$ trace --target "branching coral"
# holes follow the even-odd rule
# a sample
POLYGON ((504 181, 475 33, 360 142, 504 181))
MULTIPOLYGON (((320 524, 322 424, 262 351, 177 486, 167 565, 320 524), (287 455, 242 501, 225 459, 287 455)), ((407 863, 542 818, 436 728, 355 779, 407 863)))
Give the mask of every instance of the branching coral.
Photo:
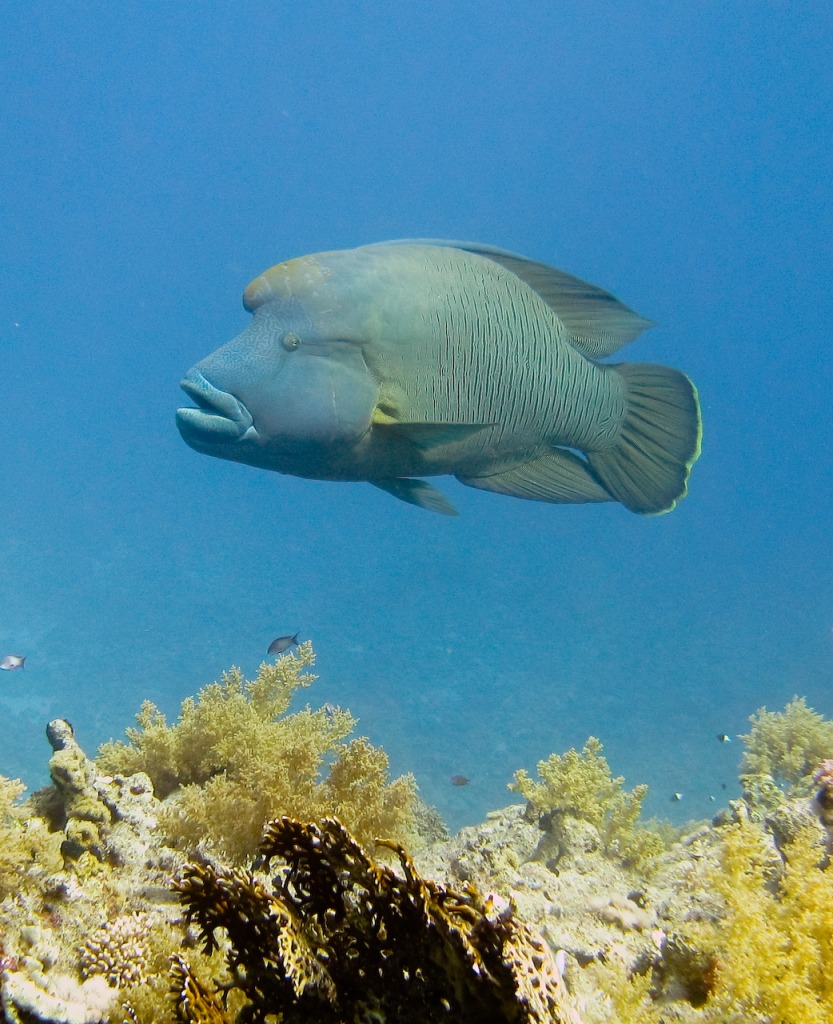
MULTIPOLYGON (((306 671, 316 661, 311 642, 300 644, 296 653, 282 656, 273 663, 263 663, 255 680, 247 682, 238 667, 224 673, 220 680, 203 688, 195 698, 189 697, 182 704, 178 723, 168 727, 165 715, 151 702, 145 700, 137 717, 138 728, 127 728, 127 742, 111 741, 101 747, 96 760, 100 770, 112 774, 131 775, 139 771, 145 771, 152 780, 155 794, 162 799, 179 786, 191 783, 203 783, 225 769, 229 762, 248 756, 255 767, 260 760, 255 751, 262 745, 264 729, 278 723, 285 716, 295 690, 311 685, 317 677, 306 671)), ((342 712, 333 716, 333 738, 343 738, 355 724, 352 717, 342 712)))
POLYGON ((108 742, 99 751, 98 768, 112 774, 148 773, 159 796, 174 794, 163 811, 161 821, 170 838, 190 850, 206 839, 218 845, 225 856, 240 862, 254 853, 265 821, 278 814, 312 817, 337 814, 364 840, 382 832, 406 841, 413 836, 416 785, 410 774, 389 782, 387 755, 362 737, 343 742, 356 724, 347 710, 306 709, 287 715, 293 693, 316 679, 307 670, 316 660, 309 641, 271 664, 263 663, 255 679, 247 682, 236 668, 183 703, 179 721, 170 727, 157 707, 146 702, 137 717, 138 727, 128 730, 128 742, 108 742))
POLYGON ((25 785, 19 780, 12 780, 0 774, 0 827, 7 827, 16 816, 15 811, 18 799, 26 789, 25 785))
MULTIPOLYGON (((483 1024, 564 1024, 575 1021, 557 967, 543 940, 514 917, 511 908, 483 898, 472 888, 459 893, 421 878, 402 846, 386 843, 399 857, 401 874, 375 862, 335 818, 318 826, 284 818, 268 825, 259 852, 264 868, 276 857, 287 864, 268 887, 251 872, 199 864, 190 865, 176 887, 189 918, 198 925, 208 953, 218 947, 217 931, 226 932, 230 945, 228 961, 233 987, 243 991, 249 1004, 242 1016, 257 1024, 276 1017, 287 1024, 315 1019, 320 1024, 340 1024, 345 1020, 427 1022, 442 1019, 483 1024)), ((179 1017, 190 1024, 218 1024, 223 1015, 219 1003, 194 979, 186 963, 177 957, 172 965, 179 1017)))
POLYGON ((170 970, 171 994, 174 998, 176 1018, 184 1024, 228 1024, 229 1019, 224 1007, 208 987, 196 977, 189 962, 180 954, 174 954, 171 958, 170 970))
POLYGON ((150 951, 147 933, 150 916, 142 913, 123 915, 103 926, 87 938, 80 951, 80 967, 83 978, 103 976, 111 987, 122 988, 147 982, 147 969, 150 951))
POLYGON ((742 779, 769 776, 778 784, 809 794, 813 788, 812 775, 822 760, 833 757, 833 721, 828 721, 808 706, 805 699, 797 697, 787 704, 784 712, 769 712, 764 706, 749 718, 752 726, 750 733, 740 736, 745 745, 741 763, 742 779))
MULTIPOLYGON (((90 933, 78 950, 78 968, 83 979, 103 979, 110 989, 120 989, 120 998, 114 1003, 110 1018, 111 1024, 167 1024, 173 1016, 167 977, 172 955, 183 946, 183 936, 179 920, 170 920, 158 912, 133 912, 112 917, 90 933)), ((198 957, 198 969, 204 978, 206 971, 215 973, 223 968, 221 958, 198 957)))
POLYGON ((603 849, 610 855, 633 861, 642 861, 662 851, 664 843, 660 835, 637 825, 647 786, 639 785, 629 792, 623 790, 624 777, 612 777, 609 765, 602 753, 602 743, 594 737, 590 737, 581 752, 572 748, 562 755, 553 753, 547 760, 538 762, 539 782, 534 781, 524 769, 517 771, 509 788, 521 793, 536 814, 577 819, 588 822, 598 830, 603 849))

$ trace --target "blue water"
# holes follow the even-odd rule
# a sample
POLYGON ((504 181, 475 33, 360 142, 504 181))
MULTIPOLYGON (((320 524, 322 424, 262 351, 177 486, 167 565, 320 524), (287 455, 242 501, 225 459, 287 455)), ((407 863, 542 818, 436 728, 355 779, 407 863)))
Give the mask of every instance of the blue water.
POLYGON ((833 242, 833 8, 825 2, 803 4, 563 3, 519 9, 507 3, 75 4, 7 3, 0 13, 0 362, 3 387, 0 458, 0 653, 26 654, 26 670, 0 677, 0 773, 45 782, 47 720, 68 717, 88 751, 126 728, 145 697, 175 717, 180 701, 235 663, 253 675, 273 637, 297 629, 316 643, 320 680, 301 700, 347 705, 398 772, 414 771, 423 793, 457 827, 506 802, 512 772, 596 734, 627 784, 649 783, 648 812, 679 818, 706 815, 734 792, 739 743, 718 744, 716 733, 738 734, 761 704, 777 710, 796 693, 833 717, 833 578, 831 574, 833 242), (697 382, 703 405, 706 440, 685 501, 668 517, 640 518, 615 505, 564 507, 523 502, 437 481, 462 513, 458 520, 427 514, 366 485, 305 482, 199 456, 183 444, 173 422, 183 372, 246 325, 241 289, 264 268, 293 255, 406 236, 475 239, 525 253, 597 283, 658 324, 622 356, 680 367, 697 382), (466 789, 449 785, 455 772, 472 778, 466 789))

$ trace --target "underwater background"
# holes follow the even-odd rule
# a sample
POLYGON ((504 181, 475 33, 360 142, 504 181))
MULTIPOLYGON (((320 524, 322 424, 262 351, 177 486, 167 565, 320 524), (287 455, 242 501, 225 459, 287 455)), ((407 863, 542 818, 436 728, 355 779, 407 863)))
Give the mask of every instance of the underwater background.
POLYGON ((741 732, 758 706, 780 709, 796 693, 827 718, 833 716, 832 480, 833 170, 833 8, 826 4, 557 3, 520 9, 507 3, 83 3, 6 3, 0 12, 0 360, 3 388, 0 453, 0 654, 25 654, 26 670, 0 675, 0 772, 36 787, 46 782, 46 721, 65 716, 88 751, 123 732, 146 697, 175 719, 181 701, 234 664, 253 676, 275 636, 298 631, 315 644, 320 679, 300 702, 346 706, 360 719, 358 731, 389 752, 393 774, 414 771, 422 793, 455 828, 514 798, 505 788, 514 771, 596 735, 625 784, 649 783, 645 812, 679 820, 705 816, 734 793, 739 746, 716 738, 741 732), (670 516, 640 518, 617 505, 559 506, 525 502, 436 481, 462 513, 457 520, 428 514, 366 485, 303 481, 197 455, 183 443, 173 423, 185 371, 247 325, 239 295, 252 277, 284 258, 402 236, 470 239, 513 249, 595 283, 658 324, 622 356, 679 367, 693 378, 703 403, 704 445, 685 500, 670 516))

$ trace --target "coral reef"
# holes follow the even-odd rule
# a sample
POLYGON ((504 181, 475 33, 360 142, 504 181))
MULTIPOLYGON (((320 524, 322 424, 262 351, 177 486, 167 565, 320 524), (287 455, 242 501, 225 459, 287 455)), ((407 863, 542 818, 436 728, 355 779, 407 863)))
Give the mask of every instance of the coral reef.
POLYGON ((662 836, 637 824, 647 787, 639 784, 630 793, 623 790, 623 777, 612 777, 609 765, 602 753, 602 743, 591 736, 580 753, 573 748, 562 755, 554 753, 538 764, 539 782, 534 781, 524 769, 517 771, 509 788, 521 793, 528 802, 530 813, 539 816, 547 834, 546 840, 538 851, 541 858, 555 864, 578 845, 588 848, 601 847, 608 855, 635 863, 645 862, 666 848, 662 836))
POLYGON ((723 826, 700 825, 657 857, 648 876, 595 850, 575 852, 566 865, 552 871, 534 858, 541 832, 517 806, 493 813, 485 825, 464 829, 449 841, 419 852, 415 859, 423 872, 449 880, 472 879, 480 888, 493 888, 511 900, 520 918, 538 928, 564 961, 564 978, 585 1024, 730 1024, 829 1024, 833 1015, 833 869, 826 869, 825 829, 809 810, 812 800, 799 799, 786 803, 793 821, 792 838, 782 844, 767 821, 753 817, 741 801, 723 826))
MULTIPOLYGON (((565 1024, 576 1021, 555 961, 543 940, 516 918, 509 902, 496 896, 483 898, 471 887, 459 891, 422 879, 401 845, 385 842, 399 858, 400 873, 376 863, 334 817, 317 826, 283 818, 268 824, 259 851, 259 867, 268 868, 275 857, 286 864, 269 888, 250 872, 204 864, 191 864, 175 887, 190 919, 197 923, 208 953, 217 947, 219 930, 228 935, 231 987, 242 989, 248 1002, 244 1019, 259 1024, 276 1016, 287 1024, 311 1020, 335 1024, 348 1020, 426 1022, 440 1020, 542 1024, 565 1024)), ((206 1024, 222 1014, 217 1002, 195 982, 185 961, 176 959, 173 971, 179 989, 177 1004, 181 1019, 206 1024), (195 1013, 195 1003, 207 1009, 195 1013)))
POLYGON ((362 736, 342 743, 357 723, 347 711, 329 708, 287 714, 294 691, 310 685, 316 677, 306 671, 316 660, 309 641, 271 663, 262 664, 255 680, 247 681, 236 667, 183 703, 178 722, 170 726, 156 706, 146 701, 137 717, 138 728, 127 729, 127 742, 109 742, 100 749, 97 759, 98 770, 113 774, 147 773, 159 798, 169 797, 162 812, 162 826, 173 843, 190 853, 209 842, 225 857, 239 863, 254 855, 265 821, 282 814, 311 818, 337 814, 363 842, 381 834, 412 843, 416 840, 417 786, 409 774, 389 781, 387 755, 362 736))
MULTIPOLYGON (((182 852, 168 845, 166 806, 183 809, 182 792, 213 782, 175 783, 164 802, 154 796, 149 773, 123 774, 88 759, 65 721, 49 723, 51 784, 21 804, 22 784, 0 777, 0 1016, 1 1024, 174 1024, 255 1024, 258 1019, 335 1021, 515 1020, 581 1020, 586 1024, 825 1024, 833 1020, 833 872, 833 754, 826 740, 830 724, 798 700, 781 713, 757 712, 744 759, 744 799, 734 800, 711 821, 693 825, 649 857, 632 856, 641 788, 627 793, 611 774, 598 742, 546 761, 538 782, 518 773, 529 802, 490 813, 484 822, 414 851, 413 862, 396 840, 382 845, 393 864, 379 865, 337 822, 278 821, 267 832, 259 860, 249 868, 223 865, 203 842, 188 870, 182 852), (170 892, 170 878, 179 876, 179 895, 170 892)), ((339 739, 325 756, 322 772, 305 791, 328 808, 338 799, 362 812, 362 829, 383 832, 388 763, 364 740, 344 759, 339 739)), ((125 767, 177 766, 180 755, 197 762, 205 751, 186 752, 184 735, 163 723, 148 743, 124 743, 125 767)), ((228 706, 245 717, 254 687, 239 678, 228 690, 228 706)), ((263 710, 275 696, 279 721, 294 718, 268 675, 256 697, 263 710)), ((206 746, 219 750, 220 707, 211 706, 219 730, 206 746)), ((442 825, 416 808, 437 834, 442 825)), ((249 750, 253 771, 261 755, 249 750)))
POLYGON ((621 779, 612 779, 597 742, 542 763, 537 784, 520 772, 515 784, 531 804, 491 814, 489 822, 416 854, 420 868, 435 877, 471 879, 481 887, 491 887, 513 899, 521 918, 539 927, 552 948, 564 951, 566 980, 586 1024, 665 1024, 672 1021, 682 1024, 829 1024, 833 1015, 833 867, 829 867, 833 808, 833 761, 827 739, 831 725, 797 699, 782 714, 761 713, 753 717, 752 754, 742 764, 761 771, 744 776, 745 799, 734 801, 709 824, 703 823, 647 861, 611 856, 594 837, 605 826, 608 800, 618 804, 621 779), (553 843, 552 820, 570 824, 560 828, 553 843))

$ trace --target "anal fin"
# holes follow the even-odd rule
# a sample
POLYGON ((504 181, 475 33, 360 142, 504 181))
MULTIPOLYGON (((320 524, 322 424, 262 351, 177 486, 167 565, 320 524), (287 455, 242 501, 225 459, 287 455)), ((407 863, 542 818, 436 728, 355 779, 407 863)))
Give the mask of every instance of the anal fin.
POLYGON ((587 462, 567 449, 554 448, 539 457, 507 470, 492 475, 473 477, 456 477, 465 485, 525 499, 561 503, 607 502, 616 500, 604 487, 587 462))
POLYGON ((388 479, 375 479, 368 482, 401 500, 433 512, 450 516, 455 516, 459 514, 457 510, 439 490, 424 480, 413 478, 392 478, 388 479))

